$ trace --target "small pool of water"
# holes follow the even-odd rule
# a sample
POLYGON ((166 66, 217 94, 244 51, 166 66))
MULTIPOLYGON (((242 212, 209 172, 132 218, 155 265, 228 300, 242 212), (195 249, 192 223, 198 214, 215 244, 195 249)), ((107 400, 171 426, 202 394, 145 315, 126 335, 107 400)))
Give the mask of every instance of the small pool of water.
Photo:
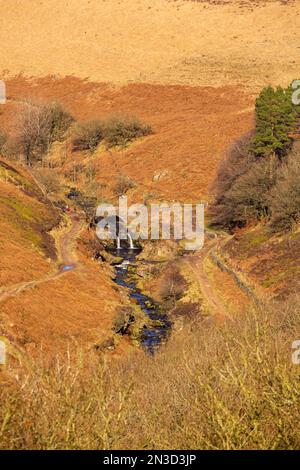
POLYGON ((70 271, 74 269, 75 269, 75 265, 71 264, 69 265, 62 265, 60 268, 60 270, 64 272, 66 271, 70 271))

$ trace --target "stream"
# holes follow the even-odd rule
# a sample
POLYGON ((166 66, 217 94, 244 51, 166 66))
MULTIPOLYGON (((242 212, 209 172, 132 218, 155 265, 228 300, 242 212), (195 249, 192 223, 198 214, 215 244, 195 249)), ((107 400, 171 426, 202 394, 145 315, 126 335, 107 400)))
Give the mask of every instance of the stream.
POLYGON ((116 273, 115 282, 120 286, 124 287, 130 291, 129 296, 140 306, 143 311, 150 319, 154 321, 154 324, 149 326, 144 329, 141 335, 141 345, 149 354, 154 354, 160 345, 166 341, 171 327, 171 323, 166 314, 161 311, 159 305, 153 301, 154 300, 142 293, 130 275, 130 266, 135 266, 137 262, 136 257, 141 251, 137 249, 122 249, 114 252, 117 256, 122 258, 122 262, 114 266, 116 273), (150 304, 152 308, 148 308, 150 304))

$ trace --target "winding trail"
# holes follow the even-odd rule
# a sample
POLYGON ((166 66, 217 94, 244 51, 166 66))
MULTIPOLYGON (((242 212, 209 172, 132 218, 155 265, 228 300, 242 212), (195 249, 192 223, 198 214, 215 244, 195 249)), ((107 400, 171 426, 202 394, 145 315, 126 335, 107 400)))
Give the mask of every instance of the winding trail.
POLYGON ((227 237, 220 235, 219 236, 212 232, 208 233, 213 235, 213 241, 208 243, 196 254, 191 255, 185 260, 186 264, 193 272, 199 284, 200 289, 206 301, 211 314, 217 317, 230 319, 233 318, 214 289, 205 268, 205 262, 208 258, 213 250, 219 245, 221 241, 224 241, 227 237))
POLYGON ((61 261, 63 265, 71 265, 74 269, 78 266, 78 262, 75 251, 74 243, 80 231, 81 227, 81 222, 79 217, 76 213, 71 213, 69 217, 71 224, 71 228, 60 236, 59 241, 60 255, 61 261))
POLYGON ((77 214, 72 213, 68 218, 71 226, 69 230, 65 231, 65 229, 61 228, 55 241, 56 243, 58 254, 58 262, 55 270, 52 272, 41 278, 5 287, 0 290, 0 303, 6 300, 7 298, 12 297, 24 291, 35 287, 43 283, 48 282, 78 268, 79 264, 75 252, 74 244, 82 226, 80 219, 77 214), (68 266, 68 271, 63 269, 68 266))
MULTIPOLYGON (((35 287, 41 284, 52 280, 68 273, 79 267, 74 245, 77 238, 82 227, 81 219, 77 213, 73 212, 64 215, 67 220, 67 227, 70 223, 70 228, 66 230, 66 226, 62 226, 55 230, 55 236, 50 232, 51 235, 54 239, 57 251, 57 262, 54 270, 41 278, 0 288, 0 303, 4 301, 8 298, 16 295, 24 291, 35 287), (68 270, 63 269, 68 266, 68 270)), ((54 207, 52 200, 48 196, 43 187, 32 172, 28 172, 28 176, 32 179, 45 199, 54 207)), ((2 165, 8 166, 8 164, 4 161, 0 161, 2 165)), ((16 171, 19 172, 17 168, 12 168, 16 171)))

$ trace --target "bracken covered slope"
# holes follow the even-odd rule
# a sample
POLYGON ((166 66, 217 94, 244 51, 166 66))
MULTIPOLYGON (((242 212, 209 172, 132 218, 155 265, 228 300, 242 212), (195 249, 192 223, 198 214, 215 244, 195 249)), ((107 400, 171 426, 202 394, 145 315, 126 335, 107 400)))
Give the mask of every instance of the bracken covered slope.
MULTIPOLYGON (((59 223, 59 216, 57 212, 43 195, 29 174, 24 168, 13 165, 1 158, 0 163, 0 238, 1 258, 0 281, 0 336, 5 336, 12 344, 35 353, 42 350, 45 357, 50 357, 75 345, 90 348, 111 334, 116 308, 122 301, 119 293, 114 290, 110 269, 88 259, 84 250, 77 250, 78 265, 73 272, 62 274, 56 261, 56 251, 53 239, 48 231, 59 223)), ((76 240, 74 240, 74 250, 76 247, 76 240)))

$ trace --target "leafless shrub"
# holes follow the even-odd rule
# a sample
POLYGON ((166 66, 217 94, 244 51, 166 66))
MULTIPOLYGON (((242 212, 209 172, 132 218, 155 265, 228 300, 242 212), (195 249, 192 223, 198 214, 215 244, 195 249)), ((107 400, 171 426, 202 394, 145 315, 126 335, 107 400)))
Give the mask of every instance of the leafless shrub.
POLYGON ((10 136, 4 136, 6 137, 5 142, 3 140, 3 144, 1 149, 0 150, 1 154, 7 158, 7 159, 14 160, 19 160, 19 155, 20 149, 18 143, 17 143, 15 138, 13 138, 10 136))
POLYGON ((89 184, 96 181, 94 181, 96 175, 96 171, 95 167, 92 163, 88 163, 86 166, 85 170, 85 174, 88 184, 89 184))
POLYGON ((150 126, 142 124, 136 117, 123 115, 116 115, 111 117, 107 120, 105 124, 104 135, 105 141, 108 147, 119 146, 123 146, 137 138, 147 135, 151 134, 152 130, 150 126))
POLYGON ((215 185, 215 191, 216 197, 215 202, 209 210, 212 225, 218 226, 228 229, 245 226, 250 221, 270 216, 269 197, 270 191, 276 182, 277 173, 280 166, 280 162, 271 156, 259 159, 248 153, 248 137, 240 142, 233 148, 228 157, 221 165, 215 185))
POLYGON ((289 157, 287 164, 283 167, 279 173, 277 184, 276 184, 271 192, 270 199, 270 208, 272 216, 271 221, 271 226, 274 231, 287 230, 292 230, 300 220, 300 153, 292 153, 289 157))
POLYGON ((102 140, 104 135, 104 128, 102 122, 98 120, 91 120, 77 126, 74 137, 72 141, 73 147, 75 151, 82 151, 87 150, 91 152, 95 151, 97 147, 102 140))
POLYGON ((64 109, 60 103, 55 102, 44 105, 44 112, 48 114, 48 121, 50 140, 51 143, 55 141, 61 141, 65 133, 74 121, 73 116, 69 112, 64 109))
POLYGON ((123 146, 137 138, 151 133, 152 131, 150 127, 141 123, 137 118, 125 115, 115 114, 104 121, 96 120, 91 120, 77 126, 72 142, 74 150, 85 150, 94 151, 101 142, 104 142, 108 148, 116 146, 123 146))
POLYGON ((217 177, 213 184, 212 188, 217 201, 233 186, 235 180, 247 171, 255 160, 249 150, 250 141, 253 133, 249 133, 236 141, 232 148, 230 149, 228 154, 220 164, 218 171, 217 177))
POLYGON ((175 317, 180 317, 190 319, 196 319, 199 314, 199 303, 188 302, 186 303, 178 303, 175 308, 171 310, 170 314, 172 318, 175 317))
POLYGON ((187 284, 184 278, 180 272, 179 267, 175 264, 171 263, 164 276, 162 280, 160 289, 159 294, 162 300, 166 305, 166 307, 170 306, 173 308, 178 300, 183 296, 187 288, 187 284))
POLYGON ((128 177, 126 176, 120 176, 114 188, 114 192, 117 196, 121 196, 126 194, 129 190, 134 188, 136 186, 135 182, 128 177))

